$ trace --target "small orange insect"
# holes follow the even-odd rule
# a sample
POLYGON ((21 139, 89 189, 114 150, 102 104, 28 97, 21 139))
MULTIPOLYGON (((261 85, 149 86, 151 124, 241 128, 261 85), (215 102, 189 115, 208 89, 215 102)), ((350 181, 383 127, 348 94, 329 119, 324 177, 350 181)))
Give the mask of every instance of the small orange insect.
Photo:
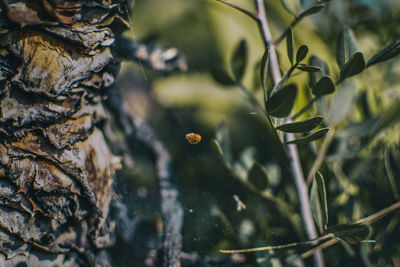
POLYGON ((187 135, 186 133, 186 138, 189 143, 192 144, 197 144, 201 141, 202 137, 198 134, 194 133, 188 133, 187 135))

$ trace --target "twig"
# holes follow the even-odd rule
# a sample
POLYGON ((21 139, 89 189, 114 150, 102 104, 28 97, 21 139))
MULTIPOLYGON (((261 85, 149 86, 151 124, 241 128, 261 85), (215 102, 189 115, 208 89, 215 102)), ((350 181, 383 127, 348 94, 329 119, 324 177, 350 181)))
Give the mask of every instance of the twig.
POLYGON ((333 245, 339 242, 340 241, 336 239, 332 239, 328 241, 302 254, 301 253, 301 258, 305 259, 317 252, 323 250, 323 249, 333 245))
POLYGON ((316 239, 298 242, 291 243, 283 245, 267 246, 262 247, 245 249, 233 250, 220 250, 221 253, 229 254, 238 253, 246 253, 262 251, 271 250, 282 249, 299 246, 302 245, 313 245, 313 244, 321 242, 328 239, 334 238, 334 235, 331 233, 328 234, 320 237, 317 237, 316 239))
POLYGON ((180 266, 180 259, 182 243, 182 237, 181 233, 183 221, 183 211, 180 203, 178 199, 178 191, 174 179, 171 161, 169 153, 159 139, 155 135, 150 127, 140 120, 131 116, 124 105, 121 105, 122 101, 121 98, 116 90, 110 90, 108 97, 108 106, 116 115, 116 119, 118 124, 124 131, 127 135, 128 142, 131 147, 135 147, 137 142, 141 142, 149 148, 155 160, 159 186, 159 193, 163 225, 163 258, 162 265, 166 267, 176 267, 180 266))
POLYGON ((334 131, 332 130, 330 130, 327 134, 321 146, 316 159, 313 164, 312 167, 309 172, 306 180, 308 186, 310 185, 313 178, 316 172, 317 172, 324 160, 327 152, 330 145, 333 140, 334 135, 334 131))
POLYGON ((263 0, 255 0, 257 10, 258 14, 258 22, 262 37, 266 47, 268 47, 270 52, 270 65, 273 81, 274 79, 274 84, 278 84, 281 79, 281 76, 279 66, 279 64, 275 47, 275 45, 272 41, 272 37, 267 20, 267 17, 263 0))
POLYGON ((311 99, 307 105, 303 107, 300 111, 298 111, 295 115, 291 116, 292 120, 295 120, 296 119, 303 113, 312 106, 312 104, 318 99, 315 97, 311 99))
MULTIPOLYGON (((291 168, 294 174, 295 183, 298 191, 301 209, 302 218, 303 218, 308 238, 313 239, 317 238, 317 234, 312 217, 309 199, 308 198, 308 189, 304 179, 300 161, 298 154, 297 147, 294 143, 287 146, 291 168)), ((258 13, 260 29, 264 41, 266 46, 269 47, 270 55, 270 64, 273 80, 276 85, 281 79, 275 46, 272 40, 272 37, 267 20, 267 17, 263 0, 255 0, 258 13)), ((324 266, 324 262, 322 252, 319 251, 314 254, 314 258, 316 265, 320 267, 324 266)), ((287 132, 286 137, 289 141, 294 139, 294 134, 288 133, 287 132)), ((290 117, 287 122, 287 124, 291 122, 290 117)))
MULTIPOLYGON (((400 201, 399 201, 386 208, 383 209, 367 217, 361 219, 355 222, 355 224, 369 224, 377 221, 385 216, 389 215, 392 212, 400 208, 400 201)), ((339 242, 337 239, 332 239, 302 254, 301 256, 303 259, 308 257, 318 251, 333 245, 339 242)))
POLYGON ((227 0, 217 0, 217 1, 225 4, 236 9, 250 17, 255 20, 258 21, 258 17, 257 14, 251 12, 231 2, 227 0))
POLYGON ((399 201, 386 208, 375 213, 369 216, 356 221, 356 223, 363 224, 368 224, 376 221, 383 217, 400 208, 400 201, 399 201))

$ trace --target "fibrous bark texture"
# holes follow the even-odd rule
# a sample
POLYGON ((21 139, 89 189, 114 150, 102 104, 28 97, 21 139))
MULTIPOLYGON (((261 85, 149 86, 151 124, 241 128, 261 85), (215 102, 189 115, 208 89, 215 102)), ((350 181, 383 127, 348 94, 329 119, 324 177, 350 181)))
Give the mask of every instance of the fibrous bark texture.
POLYGON ((29 266, 48 266, 107 265, 107 256, 102 250, 112 245, 114 222, 108 217, 109 205, 113 194, 112 181, 116 169, 120 165, 119 158, 112 154, 103 135, 102 126, 108 114, 102 102, 105 97, 105 91, 113 85, 118 66, 113 57, 113 44, 116 35, 127 26, 123 16, 127 9, 125 1, 115 0, 70 1, 60 0, 1 0, 0 32, 0 266, 13 266, 19 263, 24 263, 29 266))

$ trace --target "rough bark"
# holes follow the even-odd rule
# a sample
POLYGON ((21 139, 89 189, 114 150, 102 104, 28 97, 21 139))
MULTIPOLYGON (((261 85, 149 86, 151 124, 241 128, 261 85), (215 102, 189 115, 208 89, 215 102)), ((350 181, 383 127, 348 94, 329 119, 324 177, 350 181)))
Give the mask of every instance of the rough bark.
POLYGON ((128 25, 122 17, 126 10, 125 1, 111 0, 84 1, 44 0, 2 0, 0 50, 0 236, 0 266, 12 266, 22 263, 32 266, 47 266, 108 265, 108 260, 102 250, 112 245, 114 222, 107 216, 113 192, 112 182, 115 171, 120 165, 119 158, 111 153, 104 136, 102 126, 107 117, 107 111, 102 103, 107 89, 113 85, 119 64, 114 59, 112 45, 117 34, 128 25))

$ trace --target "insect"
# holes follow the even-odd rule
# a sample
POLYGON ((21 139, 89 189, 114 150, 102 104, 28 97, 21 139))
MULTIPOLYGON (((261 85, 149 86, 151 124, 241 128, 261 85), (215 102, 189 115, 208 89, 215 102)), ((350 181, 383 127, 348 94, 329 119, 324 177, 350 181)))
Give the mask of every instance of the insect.
POLYGON ((187 135, 186 133, 186 138, 189 143, 192 144, 198 144, 201 140, 202 139, 201 135, 194 133, 188 133, 187 135))

